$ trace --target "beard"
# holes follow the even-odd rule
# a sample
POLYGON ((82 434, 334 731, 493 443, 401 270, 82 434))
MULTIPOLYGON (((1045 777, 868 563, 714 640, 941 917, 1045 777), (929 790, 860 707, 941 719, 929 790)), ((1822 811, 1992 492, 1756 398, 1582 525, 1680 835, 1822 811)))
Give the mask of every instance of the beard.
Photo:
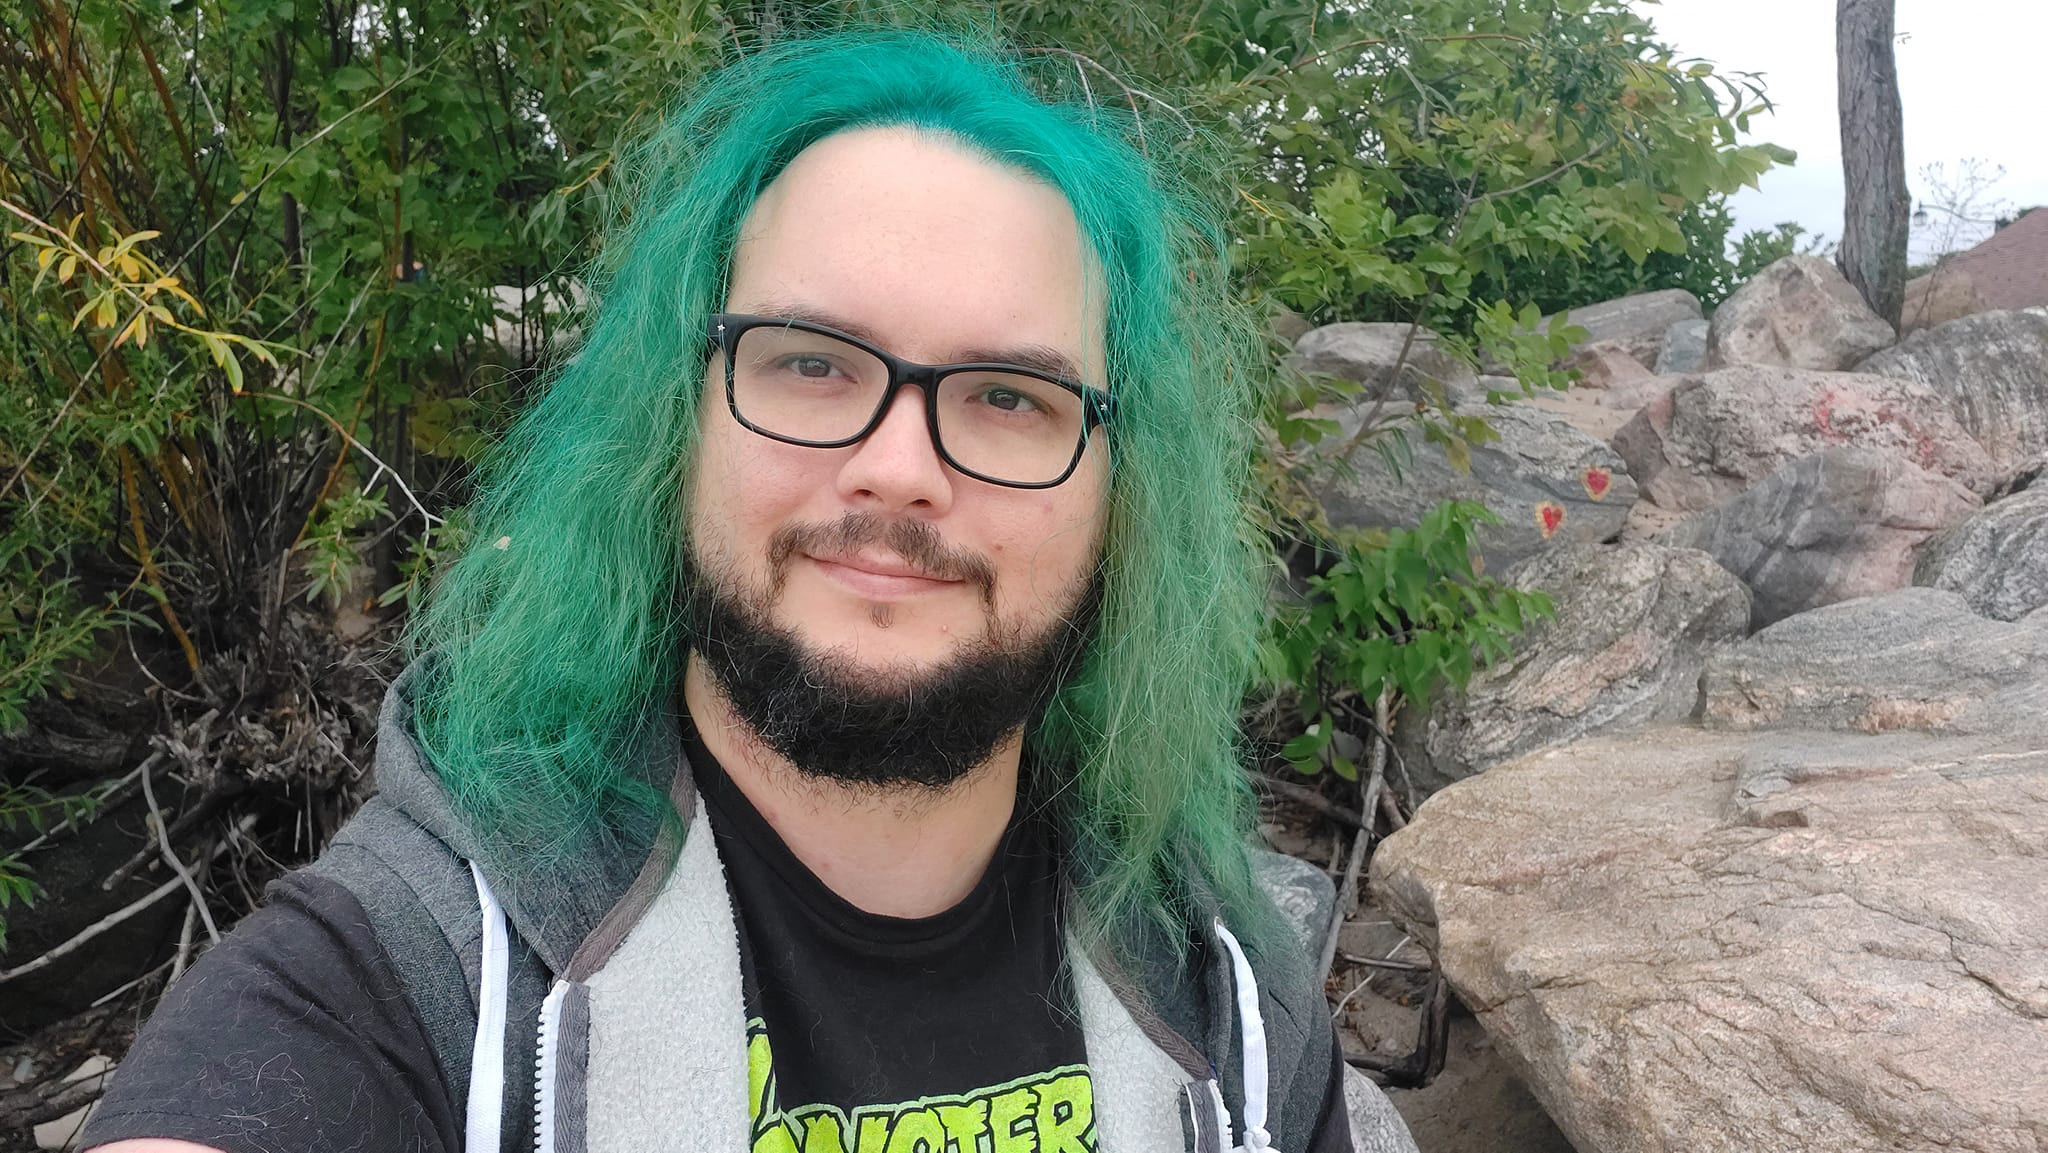
MULTIPOLYGON (((683 609, 692 647, 736 715, 760 741, 808 777, 855 787, 941 790, 966 778, 1043 709, 1070 675, 1092 638, 1103 589, 1097 570, 1062 615, 1035 635, 1000 620, 995 612, 994 573, 986 561, 948 549, 931 525, 854 512, 831 526, 797 525, 779 530, 769 543, 770 579, 767 589, 752 588, 728 567, 705 565, 692 549, 683 574, 683 609), (927 571, 978 586, 987 623, 983 634, 940 664, 926 669, 864 667, 843 652, 811 650, 794 632, 774 624, 771 612, 794 558, 814 550, 848 550, 878 544, 927 571)), ((887 606, 875 613, 876 624, 887 627, 887 606)))

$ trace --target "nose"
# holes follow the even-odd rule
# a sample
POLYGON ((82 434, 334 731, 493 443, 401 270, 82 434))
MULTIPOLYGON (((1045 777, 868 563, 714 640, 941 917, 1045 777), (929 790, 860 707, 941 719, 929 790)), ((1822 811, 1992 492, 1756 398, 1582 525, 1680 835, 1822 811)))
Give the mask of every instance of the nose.
POLYGON ((939 516, 948 510, 956 478, 939 455, 928 424, 924 394, 915 386, 899 385, 891 398, 881 421, 866 438, 854 446, 837 477, 839 495, 856 507, 879 512, 910 512, 925 516, 939 516))

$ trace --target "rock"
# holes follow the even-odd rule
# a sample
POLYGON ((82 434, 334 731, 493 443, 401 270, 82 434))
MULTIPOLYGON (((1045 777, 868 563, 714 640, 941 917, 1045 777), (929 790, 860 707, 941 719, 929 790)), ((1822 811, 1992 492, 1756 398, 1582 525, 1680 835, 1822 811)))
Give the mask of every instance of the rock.
POLYGON ((1748 635, 1751 599, 1742 582, 1703 552, 1641 542, 1611 546, 1570 545, 1544 552, 1516 567, 1507 579, 1518 587, 1548 592, 1557 615, 1530 628, 1508 658, 1476 673, 1463 694, 1444 693, 1433 703, 1424 723, 1403 726, 1404 759, 1417 785, 1427 792, 1502 762, 1597 731, 1690 717, 1698 704, 1700 674, 1711 651, 1748 635))
POLYGON ((1358 1070, 1347 1065, 1343 1069, 1343 1085, 1345 1104, 1351 1130, 1354 1153, 1417 1153, 1417 1147, 1406 1124, 1382 1090, 1358 1070))
POLYGON ((1470 388, 1478 381, 1472 366, 1443 350, 1438 335, 1429 329, 1404 323, 1346 322, 1317 327, 1299 337, 1287 362, 1298 371, 1320 373, 1365 384, 1368 399, 1380 397, 1398 362, 1402 365, 1402 396, 1418 399, 1425 395, 1422 382, 1433 379, 1449 389, 1470 388))
POLYGON ((1774 262, 1724 301, 1716 311, 1708 332, 1705 365, 1709 369, 1738 364, 1761 364, 1832 371, 1847 368, 1896 340, 1892 327, 1874 313, 1832 263, 1819 257, 1794 255, 1774 262))
POLYGON ((1458 412, 1486 417, 1501 439, 1472 447, 1470 473, 1454 469, 1441 447, 1410 436, 1411 458, 1397 476, 1373 446, 1364 446, 1351 456, 1351 476, 1332 476, 1319 495, 1332 525, 1359 528, 1403 528, 1417 525, 1426 511, 1447 500, 1480 501, 1501 517, 1504 523, 1480 528, 1478 554, 1487 571, 1498 572, 1554 543, 1607 540, 1618 533, 1637 492, 1618 456, 1604 443, 1572 427, 1564 418, 1523 403, 1459 407, 1458 412))
POLYGON ((1324 871, 1304 861, 1285 854, 1266 850, 1254 850, 1251 855, 1254 879, 1273 901, 1309 956, 1318 956, 1330 923, 1336 896, 1334 884, 1324 871))
POLYGON ((2002 465, 2013 465, 2048 449, 2048 315, 2029 312, 1988 312, 1960 319, 1909 336, 1906 340, 1859 363, 1857 371, 1895 377, 1923 385, 1948 403, 1958 422, 2002 465))
POLYGON ((2048 604, 2048 488, 2029 488, 1987 505, 1981 512, 1930 539, 1921 548, 1914 572, 1914 583, 1959 593, 1972 611, 1998 621, 2015 621, 2048 604))
POLYGON ((1697 372, 1704 367, 1709 322, 1703 319, 1690 319, 1675 322, 1667 328, 1660 351, 1653 366, 1657 375, 1667 375, 1697 372))
POLYGON ((1610 440, 1644 405, 1673 384, 1671 379, 1648 376, 1636 382, 1609 389, 1584 389, 1576 387, 1561 392, 1546 390, 1519 402, 1559 415, 1574 427, 1603 442, 1610 440))
MULTIPOLYGON (((1567 310, 1567 323, 1585 329, 1588 335, 1584 344, 1612 342, 1643 365, 1653 364, 1657 359, 1667 331, 1674 323, 1701 319, 1703 311, 1698 299, 1685 289, 1669 289, 1634 295, 1567 310)), ((1554 317, 1546 317, 1541 328, 1546 332, 1554 317)))
POLYGON ((1570 366, 1581 374, 1572 386, 1583 389, 1604 390, 1655 378, 1653 374, 1629 353, 1621 343, 1613 341, 1598 341, 1581 346, 1576 352, 1570 366))
POLYGON ((1709 659, 1702 682, 1702 722, 1710 727, 1732 729, 1799 728, 1870 732, 1904 729, 1934 731, 1998 731, 2013 728, 2000 693, 2017 688, 2031 691, 2048 675, 2048 615, 2037 615, 2017 624, 1992 620, 1973 612, 1960 595, 1944 590, 1912 586, 1791 616, 1709 659))
POLYGON ((1928 328, 1983 311, 1987 308, 1976 291, 1974 282, 1965 269, 1951 265, 1943 265, 1932 272, 1910 280, 1906 283, 1901 325, 1901 335, 1928 328))
POLYGON ((2034 455, 2022 463, 2007 470, 1986 498, 1987 503, 2000 500, 2031 488, 2048 472, 2048 453, 2034 455))
POLYGON ((1671 727, 1587 740, 1503 765, 1439 793, 1373 857, 1373 893, 1438 955, 1450 983, 1578 1149, 1603 1153, 1729 1153, 1760 1149, 1838 1153, 2032 1153, 2048 1134, 2048 965, 2048 756, 2032 742, 1975 736, 1733 733, 1671 727))
POLYGON ((1842 445, 1886 449, 1957 481, 1978 494, 1997 484, 1997 466, 1953 418, 1939 397, 1912 384, 1879 377, 1746 364, 1685 378, 1643 407, 1611 440, 1647 497, 1676 512, 1704 509, 1739 494, 1788 461, 1842 445))
POLYGON ((1906 586, 1912 577, 1915 548, 1938 531, 1964 520, 1978 508, 1978 499, 1955 481, 1929 472, 1894 454, 1858 447, 1842 447, 1787 463, 1744 494, 1677 524, 1659 539, 1670 546, 1703 549, 1746 582, 1752 591, 1752 627, 1761 628, 1798 612, 1906 586))
POLYGON ((1269 315, 1267 323, 1268 332, 1274 337, 1290 347, 1315 327, 1298 313, 1284 307, 1275 307, 1269 315))

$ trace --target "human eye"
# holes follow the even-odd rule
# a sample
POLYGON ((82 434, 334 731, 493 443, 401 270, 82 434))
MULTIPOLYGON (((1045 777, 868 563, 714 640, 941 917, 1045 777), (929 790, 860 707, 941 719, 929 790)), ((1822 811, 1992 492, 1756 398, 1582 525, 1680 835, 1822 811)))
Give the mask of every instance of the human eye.
POLYGON ((1002 412, 1022 414, 1038 413, 1046 410, 1041 400, 1028 394, 1024 390, 1001 383, 991 383, 977 391, 974 399, 979 403, 1002 412))
POLYGON ((786 355, 776 362, 777 369, 788 375, 809 380, 824 380, 850 375, 847 367, 836 358, 818 353, 805 352, 786 355))

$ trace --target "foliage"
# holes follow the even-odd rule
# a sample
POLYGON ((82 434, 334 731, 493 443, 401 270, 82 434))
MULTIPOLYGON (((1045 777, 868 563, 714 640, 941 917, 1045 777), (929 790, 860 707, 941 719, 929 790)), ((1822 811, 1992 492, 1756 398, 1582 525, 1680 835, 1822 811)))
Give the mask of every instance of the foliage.
POLYGON ((1272 685, 1293 687, 1306 728, 1282 747, 1281 755, 1303 773, 1318 773, 1325 764, 1346 778, 1356 779, 1357 768, 1333 741, 1340 732, 1371 732, 1374 703, 1385 690, 1420 706, 1444 685, 1462 690, 1477 667, 1505 655, 1511 639, 1534 619, 1552 612, 1549 597, 1474 574, 1471 549, 1475 528, 1499 520, 1481 505, 1453 501, 1435 508, 1412 530, 1393 530, 1373 544, 1351 543, 1328 570, 1309 579, 1305 598, 1278 608, 1260 655, 1265 677, 1272 685))
MULTIPOLYGON (((187 669, 254 638, 274 589, 330 604, 362 564, 381 603, 415 605, 439 559, 460 548, 467 468, 535 376, 492 332, 511 325, 542 347, 577 322, 572 279, 617 217, 612 159, 697 75, 767 39, 851 20, 947 25, 1009 36, 1025 47, 1046 90, 1137 112, 1149 147, 1193 151, 1237 214, 1243 293, 1316 319, 1408 320, 1440 331, 1452 352, 1507 364, 1527 393, 1563 386, 1570 326, 1537 327, 1543 312, 1618 292, 1679 284, 1711 303, 1727 290, 1725 196, 1788 154, 1741 138, 1763 98, 1754 80, 1677 56, 1625 0, 1238 0, 1181 8, 1148 0, 1035 0, 644 5, 637 0, 294 4, 289 0, 136 0, 72 7, 39 0, 0 0, 0 44, 12 91, 0 104, 0 196, 16 230, 0 262, 0 733, 108 626, 149 621, 187 669), (531 302, 507 316, 492 287, 522 288, 531 302)), ((1270 391, 1260 507, 1275 538, 1305 537, 1362 573, 1380 549, 1403 578, 1422 573, 1421 608, 1489 594, 1440 555, 1471 523, 1453 512, 1431 538, 1347 539, 1329 529, 1314 501, 1315 474, 1365 450, 1398 458, 1419 442, 1460 458, 1490 430, 1441 395, 1372 399, 1345 443, 1327 443, 1330 406, 1366 400, 1348 383, 1278 377, 1270 391)), ((1332 638, 1331 660, 1371 642, 1469 634, 1393 628, 1377 610, 1332 617, 1362 631, 1332 638)), ((1483 656, 1518 618, 1491 600, 1469 639, 1483 656)), ((1461 666, 1441 641, 1433 654, 1389 658, 1448 677, 1461 666)))
POLYGON ((1738 239, 1735 246, 1735 275, 1737 283, 1745 282, 1776 261, 1792 255, 1830 255, 1834 247, 1821 237, 1808 234, 1802 225, 1795 222, 1782 222, 1769 230, 1749 230, 1738 239))

